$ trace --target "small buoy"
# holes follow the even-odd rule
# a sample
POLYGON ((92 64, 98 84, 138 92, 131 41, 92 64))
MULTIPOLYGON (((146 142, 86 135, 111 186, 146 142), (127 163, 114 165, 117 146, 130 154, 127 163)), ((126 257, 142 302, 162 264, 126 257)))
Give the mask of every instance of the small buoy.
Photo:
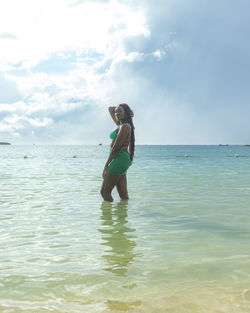
POLYGON ((239 157, 239 155, 237 154, 235 154, 235 157, 239 157))
POLYGON ((188 154, 185 154, 184 157, 188 157, 188 154))
POLYGON ((76 155, 74 155, 73 158, 76 158, 76 155))
POLYGON ((26 154, 24 157, 26 160, 28 158, 26 154))

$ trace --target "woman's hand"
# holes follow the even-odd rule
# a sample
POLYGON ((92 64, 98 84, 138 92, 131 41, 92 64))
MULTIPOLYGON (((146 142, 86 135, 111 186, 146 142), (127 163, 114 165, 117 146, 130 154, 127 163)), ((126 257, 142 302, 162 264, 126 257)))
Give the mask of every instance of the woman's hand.
POLYGON ((106 176, 108 166, 106 165, 105 165, 102 176, 104 180, 105 174, 106 176))

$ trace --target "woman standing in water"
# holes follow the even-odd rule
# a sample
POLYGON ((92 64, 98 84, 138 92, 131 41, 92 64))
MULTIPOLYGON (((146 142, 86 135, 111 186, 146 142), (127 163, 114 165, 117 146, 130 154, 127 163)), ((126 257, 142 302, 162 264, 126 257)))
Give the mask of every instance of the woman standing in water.
POLYGON ((112 202, 113 200, 111 193, 115 185, 121 199, 128 200, 126 173, 128 168, 132 163, 134 155, 134 144, 135 140, 134 135, 134 127, 132 119, 133 115, 133 112, 127 104, 123 103, 118 105, 117 107, 109 107, 109 111, 112 118, 118 127, 118 128, 109 135, 112 140, 110 154, 103 171, 103 182, 101 190, 101 194, 104 200, 112 202))

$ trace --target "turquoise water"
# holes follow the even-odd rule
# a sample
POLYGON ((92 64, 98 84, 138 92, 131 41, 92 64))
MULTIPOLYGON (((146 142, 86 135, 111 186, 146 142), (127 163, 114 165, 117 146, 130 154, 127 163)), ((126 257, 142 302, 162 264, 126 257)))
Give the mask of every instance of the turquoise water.
POLYGON ((108 146, 0 146, 1 165, 0 170, 0 312, 37 313, 44 312, 91 312, 96 313, 113 312, 155 312, 159 313, 210 312, 249 312, 250 298, 250 148, 242 146, 137 146, 134 162, 128 172, 129 201, 120 201, 116 190, 113 191, 114 203, 103 202, 99 192, 102 181, 102 171, 108 156, 108 146))

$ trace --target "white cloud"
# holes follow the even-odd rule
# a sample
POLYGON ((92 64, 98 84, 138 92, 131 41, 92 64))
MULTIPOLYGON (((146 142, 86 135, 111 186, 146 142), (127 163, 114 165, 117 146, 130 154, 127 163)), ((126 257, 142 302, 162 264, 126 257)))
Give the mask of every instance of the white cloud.
POLYGON ((0 132, 7 131, 13 134, 22 129, 36 127, 46 127, 58 115, 69 112, 81 107, 87 102, 95 102, 97 106, 109 103, 111 93, 116 87, 113 75, 119 63, 124 61, 129 62, 139 61, 144 56, 140 53, 136 52, 125 53, 124 40, 129 37, 140 36, 149 38, 150 34, 143 11, 137 11, 115 0, 104 3, 100 2, 86 1, 76 6, 70 0, 25 0, 21 1, 11 0, 4 3, 0 1, 0 28, 2 34, 10 34, 14 40, 5 40, 0 51, 0 69, 8 80, 15 83, 23 99, 11 104, 9 103, 0 104, 0 112, 8 113, 7 117, 1 123, 0 132), (47 70, 53 65, 53 57, 60 61, 61 69, 68 61, 69 67, 65 70, 51 72, 47 70), (34 67, 39 64, 38 70, 34 67), (52 62, 46 66, 46 62, 52 62))
POLYGON ((10 40, 1 47, 0 54, 0 68, 4 70, 8 69, 21 62, 23 68, 29 68, 35 65, 40 61, 48 58, 54 53, 62 53, 73 51, 79 54, 92 50, 114 56, 122 47, 121 40, 128 36, 135 36, 140 35, 149 36, 149 31, 145 24, 145 18, 142 13, 133 11, 128 7, 113 0, 107 3, 95 2, 88 1, 76 6, 69 6, 73 1, 61 0, 37 0, 33 1, 27 0, 20 1, 16 0, 10 0, 7 2, 0 2, 0 28, 2 33, 10 33, 14 36, 16 36, 16 40, 10 40))
POLYGON ((165 51, 161 50, 157 50, 153 52, 152 55, 159 60, 161 60, 166 53, 165 51))
POLYGON ((247 9, 243 9, 243 1, 228 5, 225 12, 226 1, 219 2, 214 6, 207 0, 202 7, 197 6, 197 1, 182 1, 159 0, 156 7, 154 0, 129 1, 123 0, 98 1, 52 0, 10 0, 0 2, 0 127, 1 137, 6 134, 19 137, 21 142, 35 142, 43 141, 63 142, 67 136, 67 143, 74 142, 84 143, 100 133, 104 135, 104 131, 107 115, 103 117, 105 107, 110 104, 125 102, 131 104, 135 112, 136 135, 140 142, 155 143, 157 137, 158 143, 189 143, 204 142, 210 143, 217 139, 217 134, 223 133, 224 138, 229 138, 237 116, 237 136, 247 139, 246 122, 245 118, 249 115, 249 98, 247 84, 249 80, 249 43, 245 40, 248 21, 247 9), (145 128, 158 113, 160 122, 155 126, 145 128), (226 122, 221 123, 220 119, 226 115, 223 111, 227 112, 226 122), (214 124, 214 134, 210 129, 210 124, 214 124))
POLYGON ((14 137, 20 137, 20 132, 24 132, 30 134, 34 133, 33 129, 36 129, 41 127, 45 127, 52 123, 51 119, 46 117, 44 118, 32 118, 22 115, 13 114, 13 115, 7 117, 3 119, 0 123, 0 132, 3 133, 8 133, 12 135, 14 137))
POLYGON ((30 118, 26 116, 20 116, 16 114, 12 115, 12 116, 4 118, 2 123, 1 124, 2 128, 11 126, 12 128, 16 130, 23 129, 24 127, 24 123, 27 123, 35 127, 42 127, 48 125, 51 121, 52 120, 46 117, 42 119, 36 118, 30 118))

